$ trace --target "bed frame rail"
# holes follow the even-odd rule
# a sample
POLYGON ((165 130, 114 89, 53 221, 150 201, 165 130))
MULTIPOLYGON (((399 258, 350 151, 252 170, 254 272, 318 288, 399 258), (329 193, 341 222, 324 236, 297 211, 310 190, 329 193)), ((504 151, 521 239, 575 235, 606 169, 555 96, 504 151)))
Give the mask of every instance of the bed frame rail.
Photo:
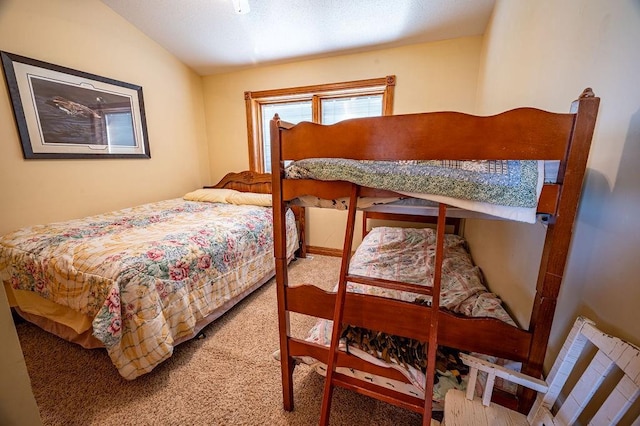
POLYGON ((298 160, 306 158, 346 158, 358 160, 414 160, 418 159, 457 160, 564 160, 574 126, 575 114, 567 113, 554 113, 532 108, 519 108, 491 116, 477 116, 456 112, 441 112, 387 116, 347 120, 331 125, 303 122, 281 133, 280 147, 282 160, 298 160))
MULTIPOLYGON (((486 353, 520 362, 525 362, 529 353, 531 336, 526 330, 520 329, 493 318, 466 318, 443 310, 440 315, 438 332, 439 344, 473 352, 486 353)), ((427 341, 429 332, 423 324, 428 324, 430 319, 430 311, 417 304, 387 298, 347 293, 345 304, 344 322, 359 327, 364 327, 389 334, 401 336, 421 341, 427 341)), ((332 319, 335 302, 335 293, 322 290, 311 284, 288 286, 286 293, 289 311, 326 319, 332 319), (314 301, 311 305, 310 300, 314 301)))

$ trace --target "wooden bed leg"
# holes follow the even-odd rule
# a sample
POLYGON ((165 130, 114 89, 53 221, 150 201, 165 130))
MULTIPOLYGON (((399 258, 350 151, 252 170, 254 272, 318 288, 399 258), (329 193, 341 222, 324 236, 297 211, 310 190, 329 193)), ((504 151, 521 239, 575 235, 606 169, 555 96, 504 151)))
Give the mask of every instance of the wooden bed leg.
POLYGON ((293 411, 294 407, 293 390, 293 373, 295 366, 294 360, 290 356, 285 357, 281 355, 281 368, 282 380, 283 402, 283 409, 286 411, 293 411))
POLYGON ((305 207, 301 206, 290 206, 291 210, 293 211, 296 218, 296 222, 297 226, 299 247, 296 252, 296 256, 300 258, 306 258, 307 253, 306 236, 305 232, 306 222, 305 224, 306 216, 306 211, 305 207))
POLYGON ((295 367, 295 363, 293 359, 289 354, 288 340, 290 325, 288 312, 284 309, 286 296, 286 288, 288 280, 287 267, 286 259, 276 258, 276 277, 278 278, 277 287, 277 293, 278 303, 280 307, 278 312, 280 343, 280 352, 281 374, 283 398, 283 409, 290 412, 294 409, 293 392, 293 372, 295 367))
MULTIPOLYGON (((280 159, 280 149, 279 117, 276 115, 270 124, 270 130, 273 143, 272 150, 272 169, 271 180, 273 215, 274 252, 276 280, 276 288, 278 308, 278 323, 282 388, 283 402, 283 410, 290 411, 294 410, 293 387, 293 371, 295 366, 294 361, 289 352, 289 335, 290 327, 289 314, 287 310, 288 265, 287 258, 286 206, 283 197, 281 180, 284 175, 284 166, 280 159)), ((294 213, 300 221, 300 216, 304 216, 304 209, 294 209, 294 213)))

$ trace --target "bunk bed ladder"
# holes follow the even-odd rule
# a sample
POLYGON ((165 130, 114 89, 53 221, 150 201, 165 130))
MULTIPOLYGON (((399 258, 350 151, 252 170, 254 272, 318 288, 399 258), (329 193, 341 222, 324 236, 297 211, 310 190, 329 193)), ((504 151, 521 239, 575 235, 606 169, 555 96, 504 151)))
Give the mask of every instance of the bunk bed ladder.
POLYGON ((432 402, 437 344, 438 316, 440 301, 440 286, 444 244, 444 232, 446 225, 446 208, 445 204, 440 204, 437 226, 433 284, 431 288, 415 284, 379 279, 349 274, 349 270, 355 225, 356 209, 360 186, 353 184, 350 196, 348 215, 339 281, 334 310, 332 333, 321 410, 320 425, 329 425, 331 402, 334 386, 339 386, 423 414, 423 425, 431 425, 432 402), (343 326, 342 322, 348 281, 360 283, 373 286, 413 292, 431 296, 432 300, 431 307, 424 307, 431 310, 429 317, 429 338, 427 346, 427 364, 425 394, 424 401, 371 383, 360 382, 336 371, 340 337, 343 326))

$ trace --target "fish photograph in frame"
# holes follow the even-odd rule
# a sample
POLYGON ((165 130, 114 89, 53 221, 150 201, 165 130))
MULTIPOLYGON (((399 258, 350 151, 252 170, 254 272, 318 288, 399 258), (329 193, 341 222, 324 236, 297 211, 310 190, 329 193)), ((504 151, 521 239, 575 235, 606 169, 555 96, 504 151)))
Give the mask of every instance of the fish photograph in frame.
POLYGON ((5 52, 0 50, 1 60, 25 159, 98 158, 150 158, 150 154, 142 92, 142 86, 131 84, 5 52))

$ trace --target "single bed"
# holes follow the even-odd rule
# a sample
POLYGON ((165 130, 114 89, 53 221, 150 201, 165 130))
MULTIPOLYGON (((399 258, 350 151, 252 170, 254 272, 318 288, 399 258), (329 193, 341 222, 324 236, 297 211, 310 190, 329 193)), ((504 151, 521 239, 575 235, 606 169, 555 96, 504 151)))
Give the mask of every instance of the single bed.
MULTIPOLYGON (((406 282, 429 287, 434 274, 434 254, 436 247, 436 229, 424 228, 377 226, 369 230, 351 258, 349 269, 349 275, 372 277, 397 282, 406 282)), ((385 376, 359 371, 352 368, 338 367, 336 371, 345 376, 373 383, 377 386, 418 398, 424 398, 426 387, 426 373, 427 359, 424 342, 343 323, 340 339, 340 349, 369 363, 392 370, 385 376), (400 379, 396 377, 399 373, 405 377, 400 379)), ((456 225, 446 222, 454 233, 444 236, 440 308, 453 314, 481 318, 494 318, 512 326, 517 326, 498 298, 485 287, 482 272, 473 262, 464 238, 456 234, 456 225)), ((434 418, 441 418, 445 394, 451 389, 465 390, 468 382, 468 369, 463 363, 456 349, 441 346, 437 349, 435 378, 432 391, 432 409, 434 418)), ((431 296, 394 289, 374 287, 359 283, 347 282, 347 291, 356 294, 390 298, 421 305, 431 305, 431 296)), ((331 319, 319 318, 306 335, 304 341, 330 348, 333 324, 331 319)), ((296 357, 296 361, 310 365, 318 374, 326 376, 327 364, 308 355, 296 357)), ((512 397, 518 388, 498 378, 497 389, 498 398, 512 397)), ((521 367, 520 363, 474 352, 477 357, 517 370, 521 367)), ((401 221, 434 223, 433 217, 400 214, 391 216, 401 221)), ((477 392, 481 395, 484 383, 482 376, 477 383, 477 392)), ((337 284, 333 291, 339 290, 337 284)), ((409 212, 416 206, 411 205, 409 212)))
MULTIPOLYGON (((547 231, 529 328, 523 329, 499 319, 487 317, 473 318, 443 309, 433 313, 429 307, 409 302, 348 292, 345 298, 342 323, 426 342, 437 335, 437 344, 465 351, 481 353, 522 363, 522 371, 531 375, 540 375, 566 260, 599 104, 591 89, 586 89, 567 113, 555 113, 532 108, 520 108, 492 116, 482 117, 453 112, 425 113, 349 120, 330 126, 307 123, 291 126, 275 118, 271 124, 276 269, 280 327, 280 345, 284 409, 293 410, 293 387, 291 377, 298 357, 311 357, 326 364, 333 355, 324 345, 290 336, 288 332, 289 314, 295 312, 326 319, 333 319, 337 296, 309 284, 289 286, 284 253, 285 232, 283 217, 286 206, 300 197, 312 195, 321 199, 332 200, 353 196, 356 187, 361 197, 417 196, 456 206, 460 195, 455 183, 448 198, 446 190, 437 194, 421 194, 411 188, 379 185, 362 174, 360 164, 354 166, 352 161, 367 163, 395 161, 386 171, 416 161, 459 162, 463 161, 518 162, 516 170, 536 170, 533 192, 528 185, 526 215, 515 219, 530 222, 544 215, 547 231), (297 172, 293 176, 285 171, 291 163, 309 159, 330 159, 313 170, 313 176, 297 172), (543 180, 545 161, 557 164, 557 176, 553 184, 543 180), (429 324, 435 324, 437 333, 429 333, 429 324), (338 169, 338 175, 324 173, 338 169), (340 162, 347 162, 349 167, 343 168, 340 162), (532 205, 530 199, 532 191, 535 197, 532 205)), ((423 413, 425 400, 380 388, 371 383, 348 380, 348 388, 423 413)), ((340 351, 334 365, 404 382, 408 379, 393 369, 381 367, 340 351)), ((436 213, 445 211, 453 217, 472 217, 513 219, 509 212, 503 215, 492 208, 475 210, 465 199, 460 208, 452 209, 436 208, 436 213)), ((494 395, 500 402, 526 410, 531 401, 532 394, 520 390, 516 396, 494 395)), ((351 255, 350 244, 345 243, 342 268, 348 270, 351 255)), ((411 214, 434 215, 434 208, 411 209, 411 214)), ((353 236, 353 220, 349 219, 345 239, 353 236)), ((405 175, 390 180, 407 181, 405 175)), ((442 179, 427 187, 441 186, 442 179)))
MULTIPOLYGON (((104 347, 121 375, 128 380, 149 372, 172 354, 175 345, 194 337, 206 326, 274 276, 273 245, 273 226, 270 189, 271 176, 244 172, 227 174, 217 185, 188 193, 182 198, 165 200, 81 219, 24 228, 0 237, 0 278, 4 284, 11 304, 20 316, 59 336, 88 348, 104 347)), ((291 260, 298 243, 295 217, 291 209, 286 216, 287 240, 286 245, 287 259, 291 260)))
MULTIPOLYGON (((350 274, 425 285, 430 285, 434 270, 434 251, 436 243, 436 231, 430 228, 391 227, 380 226, 372 228, 355 251, 350 263, 350 274)), ((409 339, 359 327, 348 325, 341 332, 341 348, 356 356, 386 368, 391 368, 403 374, 409 383, 405 383, 372 374, 363 375, 347 369, 341 369, 342 373, 351 376, 362 377, 381 386, 419 397, 424 397, 426 360, 424 343, 409 339)), ((463 237, 451 234, 445 236, 440 307, 449 312, 470 317, 491 317, 515 326, 515 322, 504 308, 500 299, 486 289, 480 268, 474 265, 463 237)), ((446 391, 451 388, 466 389, 466 370, 456 352, 442 347, 438 357, 438 380, 433 389, 434 410, 441 410, 446 391)), ((391 298, 428 306, 432 298, 420 294, 391 289, 380 288, 349 282, 346 287, 348 292, 391 298)), ((306 336, 305 341, 328 347, 331 342, 332 320, 319 318, 306 336)), ((326 371, 326 364, 308 356, 299 358, 301 362, 311 365, 317 372, 324 375, 326 371)), ((509 365, 507 360, 490 359, 509 365)))

